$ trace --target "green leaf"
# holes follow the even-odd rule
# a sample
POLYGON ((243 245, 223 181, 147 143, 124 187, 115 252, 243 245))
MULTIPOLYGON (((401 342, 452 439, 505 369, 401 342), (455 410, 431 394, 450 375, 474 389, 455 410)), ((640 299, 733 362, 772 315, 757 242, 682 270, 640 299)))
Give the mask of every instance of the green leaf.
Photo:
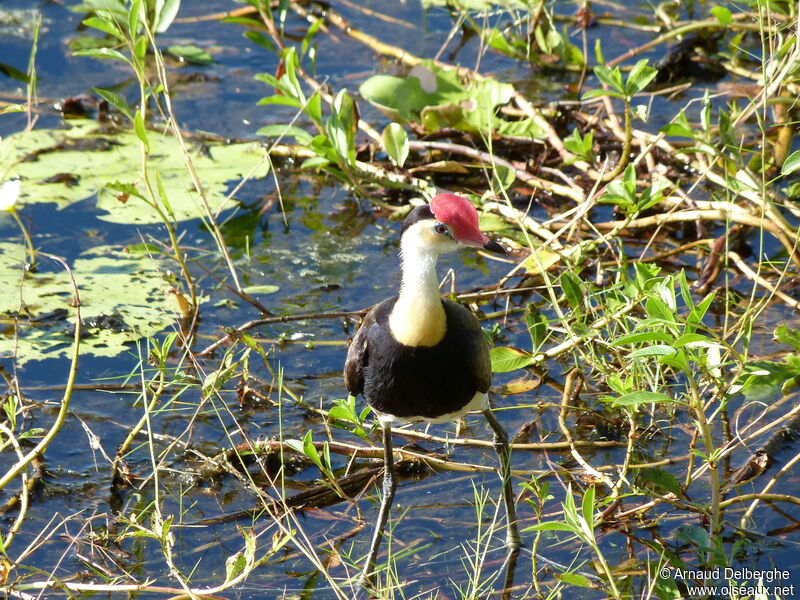
POLYGON ((162 33, 166 31, 172 23, 177 14, 180 7, 181 0, 157 0, 156 5, 157 9, 157 13, 154 20, 154 27, 157 33, 162 33))
POLYGON ((781 175, 788 175, 800 169, 800 150, 795 151, 786 158, 781 168, 781 175))
POLYGON ((640 485, 645 482, 652 485, 659 493, 669 492, 674 494, 678 497, 686 497, 680 485, 675 476, 670 473, 659 468, 645 468, 638 471, 638 481, 640 485))
POLYGON ((581 506, 583 519, 589 529, 593 529, 594 523, 594 504, 596 491, 594 486, 589 486, 584 493, 581 506))
POLYGON ((0 72, 8 77, 18 80, 27 84, 30 81, 28 75, 24 72, 4 63, 0 63, 0 72))
POLYGON ((174 45, 167 48, 167 52, 181 62, 186 62, 190 64, 201 65, 210 65, 214 63, 212 56, 204 50, 194 45, 174 45))
POLYGON ((562 573, 558 573, 554 574, 555 578, 563 583, 580 587, 589 588, 593 588, 595 587, 591 581, 586 577, 575 573, 566 572, 562 573))
POLYGON ((94 49, 79 50, 74 52, 74 56, 81 56, 104 59, 112 59, 124 61, 129 63, 128 58, 120 52, 114 49, 108 48, 92 48, 94 49))
MULTIPOLYGON (((267 50, 274 53, 279 54, 279 50, 272 41, 272 40, 257 31, 245 31, 244 36, 249 40, 267 50)), ((264 26, 259 23, 255 22, 258 27, 264 26)), ((224 21, 228 22, 227 19, 224 21)))
POLYGON ((94 91, 112 105, 122 112, 130 121, 134 121, 133 111, 129 104, 125 100, 124 98, 110 90, 94 87, 94 91))
POLYGON ((300 167, 301 169, 316 168, 318 169, 323 168, 331 164, 331 162, 329 159, 322 157, 313 157, 305 160, 301 163, 300 167))
POLYGON ((664 403, 670 403, 674 400, 668 395, 661 393, 642 390, 629 393, 612 400, 612 406, 622 406, 635 407, 643 404, 664 403))
POLYGON ((545 522, 532 525, 523 529, 524 532, 535 531, 566 531, 575 533, 575 528, 565 523, 559 522, 545 522))
POLYGON ((787 325, 779 325, 775 331, 774 336, 775 339, 778 343, 790 345, 798 352, 800 352, 800 331, 794 329, 790 329, 787 325))
POLYGON ((256 285, 252 285, 244 287, 242 291, 247 294, 271 294, 276 292, 280 290, 280 286, 265 284, 260 284, 256 285))
MULTIPOLYGON (((121 252, 109 246, 100 246, 82 254, 70 264, 80 291, 82 325, 81 356, 113 357, 130 350, 131 342, 152 336, 174 324, 179 317, 174 297, 165 293, 169 285, 162 274, 178 268, 172 261, 162 258, 158 260, 145 255, 121 252)), ((5 358, 15 355, 18 364, 68 356, 71 350, 75 309, 71 302, 74 294, 70 277, 53 263, 41 260, 35 272, 25 272, 24 283, 20 285, 25 246, 0 242, 0 314, 17 315, 20 306, 27 306, 33 317, 63 312, 63 317, 43 320, 32 325, 27 318, 16 319, 18 339, 13 335, 0 336, 0 357, 5 358)))
POLYGON ((261 128, 257 130, 256 134, 266 137, 273 137, 282 138, 287 136, 294 137, 300 144, 308 144, 313 137, 310 133, 299 127, 293 125, 273 124, 261 128))
POLYGON ((675 314, 663 300, 655 296, 651 296, 646 301, 645 306, 648 316, 668 322, 673 322, 675 318, 675 314))
POLYGON ((711 14, 716 17, 719 22, 726 27, 731 25, 733 23, 732 14, 730 10, 726 7, 722 6, 714 6, 710 11, 711 14))
POLYGON ((128 10, 128 19, 129 35, 133 36, 137 35, 139 27, 139 22, 142 0, 133 0, 128 10))
POLYGON ((513 98, 514 88, 509 84, 499 82, 491 78, 463 82, 455 70, 442 68, 430 61, 424 61, 414 67, 407 77, 377 75, 369 78, 359 88, 359 94, 399 124, 413 121, 422 124, 426 131, 433 131, 445 127, 452 127, 466 132, 487 134, 493 132, 508 136, 541 138, 545 133, 530 119, 506 120, 498 114, 498 108, 513 98))
POLYGON ((677 352, 674 347, 667 345, 653 345, 647 347, 638 349, 631 352, 627 355, 627 359, 631 359, 656 356, 660 357, 673 355, 677 352))
POLYGON ((140 108, 136 113, 134 119, 134 131, 139 140, 144 144, 146 150, 149 152, 149 145, 147 133, 146 128, 144 122, 144 116, 143 112, 140 108))
POLYGON ((673 342, 675 337, 665 332, 650 331, 646 332, 635 333, 624 335, 610 343, 612 347, 630 344, 639 343, 659 341, 662 342, 673 342))
POLYGON ((113 21, 95 16, 91 16, 83 20, 82 24, 93 28, 103 32, 121 41, 125 39, 119 27, 113 21))
POLYGON ((408 135, 404 128, 399 123, 390 123, 384 130, 382 136, 383 145, 387 153, 397 166, 402 167, 404 164, 409 152, 408 135))
POLYGON ((534 359, 533 355, 520 349, 511 347, 495 347, 490 350, 490 356, 493 372, 507 372, 526 367, 533 363, 534 359))
POLYGON ((631 97, 643 90, 658 74, 657 69, 649 66, 647 59, 642 59, 636 63, 628 75, 626 85, 626 94, 631 97))
POLYGON ((602 65, 594 67, 594 72, 598 79, 609 87, 611 91, 624 95, 626 90, 622 80, 622 75, 619 67, 612 68, 602 65))
POLYGON ((571 306, 576 309, 582 307, 584 298, 585 284, 573 271, 567 270, 560 275, 559 282, 566 297, 571 306))
MULTIPOLYGON (((151 205, 147 187, 136 182, 136 196, 125 199, 119 198, 119 192, 128 193, 134 190, 115 187, 117 183, 132 185, 141 169, 141 148, 139 138, 130 130, 117 133, 107 132, 95 121, 74 119, 68 121, 68 129, 37 129, 30 132, 10 135, 0 140, 0 154, 10 167, 6 178, 18 177, 26 182, 19 201, 23 203, 51 202, 62 208, 79 201, 92 199, 101 210, 100 219, 115 223, 138 224, 162 223, 162 217, 151 205), (65 165, 69 165, 70 185, 66 181, 51 182, 52 175, 64 172, 65 165)), ((206 144, 203 149, 192 146, 189 154, 213 211, 218 212, 237 204, 225 194, 245 173, 257 178, 265 176, 270 171, 265 149, 257 142, 233 144, 206 144)), ((204 208, 191 184, 180 145, 173 136, 149 131, 148 138, 151 152, 148 158, 148 169, 163 181, 163 193, 159 192, 161 202, 169 201, 176 220, 196 219, 205 214, 204 208)))

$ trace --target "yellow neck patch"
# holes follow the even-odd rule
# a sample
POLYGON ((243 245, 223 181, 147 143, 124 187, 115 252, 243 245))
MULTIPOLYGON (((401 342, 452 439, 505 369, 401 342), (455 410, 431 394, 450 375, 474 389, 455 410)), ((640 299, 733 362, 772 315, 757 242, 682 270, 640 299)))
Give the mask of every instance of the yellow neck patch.
POLYGON ((435 303, 431 303, 428 298, 421 296, 414 296, 408 297, 401 294, 396 303, 389 317, 389 327, 394 338, 399 342, 407 346, 435 346, 443 339, 446 332, 446 317, 443 305, 438 295, 435 303))

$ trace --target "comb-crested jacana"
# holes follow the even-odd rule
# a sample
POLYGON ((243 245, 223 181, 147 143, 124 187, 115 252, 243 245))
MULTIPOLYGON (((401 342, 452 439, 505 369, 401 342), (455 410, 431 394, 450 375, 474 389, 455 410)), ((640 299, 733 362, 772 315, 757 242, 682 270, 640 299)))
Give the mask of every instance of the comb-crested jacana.
POLYGON ((468 309, 441 297, 436 270, 438 256, 465 246, 480 247, 501 254, 507 254, 502 246, 490 239, 478 227, 478 212, 467 199, 453 194, 438 194, 430 203, 413 209, 403 222, 401 238, 402 281, 399 294, 376 305, 366 315, 349 348, 344 371, 346 387, 353 396, 362 394, 377 416, 383 431, 385 464, 382 501, 367 560, 362 572, 362 582, 371 583, 381 538, 396 489, 391 432, 392 423, 416 421, 443 422, 454 420, 471 411, 481 410, 494 432, 494 446, 500 460, 504 502, 508 520, 506 544, 510 551, 520 546, 510 474, 508 436, 491 412, 487 394, 492 379, 488 347, 477 319, 468 309))

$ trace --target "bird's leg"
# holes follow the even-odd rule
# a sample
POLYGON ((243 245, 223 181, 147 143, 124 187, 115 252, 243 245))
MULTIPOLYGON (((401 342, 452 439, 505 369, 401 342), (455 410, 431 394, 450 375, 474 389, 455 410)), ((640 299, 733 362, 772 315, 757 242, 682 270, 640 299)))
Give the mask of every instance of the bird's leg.
POLYGON ((487 408, 483 413, 494 432, 494 447, 499 459, 501 468, 501 476, 503 484, 503 497, 506 509, 508 524, 506 540, 506 545, 509 550, 517 550, 521 545, 521 539, 518 529, 511 479, 510 466, 510 451, 506 432, 494 416, 491 409, 487 408))
POLYGON ((396 489, 396 479, 393 460, 393 452, 390 423, 382 424, 384 443, 384 475, 381 504, 367 559, 361 575, 361 582, 365 585, 373 585, 374 567, 383 533, 393 501, 396 489))

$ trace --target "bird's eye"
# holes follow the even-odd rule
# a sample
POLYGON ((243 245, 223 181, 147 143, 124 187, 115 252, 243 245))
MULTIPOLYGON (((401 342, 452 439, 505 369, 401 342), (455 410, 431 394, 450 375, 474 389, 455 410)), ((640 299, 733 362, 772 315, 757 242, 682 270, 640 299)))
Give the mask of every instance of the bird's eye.
POLYGON ((449 234, 449 231, 447 226, 443 223, 440 222, 435 224, 433 229, 435 233, 441 235, 445 235, 449 234))

